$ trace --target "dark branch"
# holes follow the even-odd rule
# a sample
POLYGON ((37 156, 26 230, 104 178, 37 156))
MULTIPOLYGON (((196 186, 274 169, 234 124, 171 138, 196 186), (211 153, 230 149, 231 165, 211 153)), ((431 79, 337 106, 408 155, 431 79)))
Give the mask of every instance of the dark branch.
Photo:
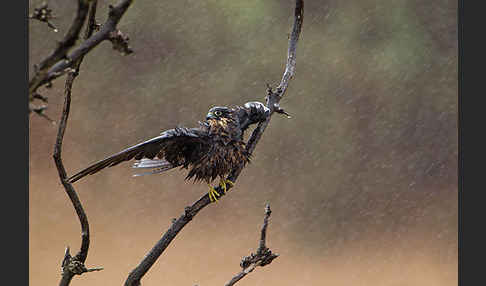
POLYGON ((261 235, 260 240, 259 247, 257 251, 257 253, 262 253, 266 247, 266 232, 268 225, 268 220, 271 214, 271 211, 270 206, 267 202, 265 209, 265 213, 264 220, 261 231, 261 235))
POLYGON ((80 250, 75 257, 71 257, 69 253, 69 249, 67 249, 62 265, 63 272, 61 281, 59 285, 69 285, 72 278, 77 273, 71 270, 78 268, 73 266, 73 265, 85 262, 88 252, 90 240, 89 235, 89 225, 87 217, 77 194, 72 185, 68 181, 68 177, 62 161, 61 153, 62 147, 62 143, 66 127, 69 114, 71 97, 71 90, 73 82, 77 74, 76 72, 70 72, 68 75, 65 86, 65 100, 62 114, 59 126, 53 157, 59 174, 60 180, 77 214, 81 225, 82 235, 82 240, 80 250))
MULTIPOLYGON (((37 70, 36 74, 33 79, 29 85, 29 89, 31 84, 37 81, 37 79, 46 75, 47 70, 57 62, 62 59, 66 58, 67 53, 75 44, 79 36, 80 32, 88 14, 89 6, 88 0, 78 0, 78 7, 76 17, 75 17, 71 26, 61 42, 59 42, 57 48, 48 56, 37 65, 37 70)), ((29 90, 30 95, 36 90, 29 90)))
MULTIPOLYGON (((74 69, 68 74, 65 85, 65 100, 61 117, 53 155, 54 160, 59 174, 60 180, 78 216, 81 226, 81 236, 82 240, 79 252, 73 257, 70 255, 69 246, 66 250, 62 264, 62 277, 59 285, 69 285, 74 275, 81 275, 82 273, 100 270, 102 268, 88 269, 84 266, 88 253, 90 241, 89 229, 89 225, 87 217, 79 198, 71 183, 68 182, 68 177, 62 159, 62 144, 66 128, 69 115, 71 98, 71 92, 73 83, 78 74, 79 68, 83 59, 81 56, 77 61, 74 69)), ((97 0, 93 0, 90 5, 90 11, 89 22, 94 21, 96 10, 97 0)), ((86 29, 85 38, 89 37, 92 33, 93 26, 88 25, 86 29)))
POLYGON ((85 30, 84 40, 85 38, 85 40, 91 37, 97 26, 96 25, 96 18, 97 4, 97 0, 92 0, 92 1, 89 12, 87 26, 85 30))
POLYGON ((112 43, 112 45, 113 49, 119 52, 123 55, 128 55, 134 52, 133 51, 130 47, 129 44, 129 38, 128 36, 123 34, 120 30, 116 30, 111 32, 110 35, 109 39, 112 43))
POLYGON ((47 107, 48 106, 44 105, 37 106, 32 103, 29 103, 29 113, 34 112, 38 115, 44 118, 50 122, 50 123, 55 124, 55 121, 45 114, 45 109, 46 111, 47 107))
MULTIPOLYGON (((82 0, 78 0, 78 7, 76 17, 75 17, 71 26, 61 42, 59 42, 55 50, 37 65, 34 65, 35 71, 34 77, 29 84, 29 101, 32 102, 42 96, 41 96, 36 92, 38 86, 34 89, 30 89, 31 84, 35 82, 37 77, 39 78, 47 74, 47 70, 54 64, 61 59, 65 58, 68 51, 75 44, 86 18, 89 8, 88 1, 82 0)), ((52 11, 48 6, 48 4, 44 2, 40 7, 34 9, 34 13, 28 17, 30 18, 45 22, 56 31, 58 30, 48 21, 53 18, 52 11)), ((29 106, 29 113, 33 112, 47 119, 52 123, 55 122, 46 115, 44 113, 48 105, 37 106, 32 103, 29 106)), ((46 82, 47 85, 50 82, 46 82)))
POLYGON ((271 263, 278 255, 271 252, 271 250, 266 247, 266 233, 268 225, 268 220, 271 214, 270 207, 268 203, 265 208, 265 212, 264 221, 262 227, 260 240, 258 250, 257 248, 256 254, 252 253, 248 256, 244 257, 240 263, 240 266, 244 269, 233 277, 225 286, 232 286, 244 277, 251 272, 258 266, 262 267, 271 263))
MULTIPOLYGON (((63 53, 59 52, 54 52, 55 56, 50 56, 39 65, 36 73, 29 83, 29 94, 33 94, 41 85, 48 83, 67 72, 74 66, 76 61, 88 53, 102 41, 110 39, 111 32, 115 31, 117 25, 124 14, 134 0, 121 0, 120 3, 115 6, 110 6, 110 9, 107 21, 103 25, 97 33, 87 39, 83 42, 69 54, 66 54, 68 49, 62 49, 63 53)), ((87 0, 79 0, 79 3, 90 2, 87 0)), ((75 22, 76 24, 77 22, 78 17, 76 17, 75 22)), ((87 13, 87 10, 83 12, 87 13)))
POLYGON ((286 91, 288 87, 290 79, 292 79, 295 73, 296 61, 296 53, 297 45, 301 30, 304 16, 303 13, 303 7, 304 5, 303 0, 297 0, 294 15, 294 22, 292 30, 290 37, 287 57, 287 61, 284 73, 280 83, 277 87, 275 93, 269 85, 267 91, 267 107, 276 112, 289 116, 279 105, 280 100, 286 91))
POLYGON ((67 247, 65 251, 65 254, 61 266, 62 264, 62 270, 63 278, 60 284, 61 285, 68 285, 74 275, 80 275, 87 272, 100 271, 104 269, 102 268, 93 268, 89 269, 85 267, 84 263, 71 256, 69 247, 67 247), (67 273, 72 273, 72 275, 67 276, 67 273))
POLYGON ((297 0, 294 15, 294 22, 292 32, 289 41, 288 53, 287 58, 286 68, 281 81, 277 89, 282 97, 288 86, 290 79, 294 76, 295 72, 296 62, 296 51, 297 45, 301 30, 303 21, 303 8, 304 4, 302 0, 301 1, 297 0))
POLYGON ((77 14, 71 26, 61 42, 59 42, 57 47, 47 58, 40 62, 38 66, 40 72, 45 70, 61 59, 65 58, 66 55, 70 48, 73 47, 77 40, 88 13, 89 7, 89 0, 78 0, 78 5, 77 14))
POLYGON ((57 32, 59 30, 49 21, 55 17, 52 14, 52 9, 50 9, 48 5, 45 1, 40 7, 36 8, 34 8, 34 12, 30 15, 29 14, 29 19, 34 19, 39 21, 44 22, 47 24, 49 28, 53 29, 54 32, 57 32))
MULTIPOLYGON (((279 105, 280 100, 285 92, 288 86, 290 79, 294 76, 296 61, 296 49, 303 21, 303 0, 296 0, 295 16, 292 33, 289 41, 288 56, 285 71, 281 81, 274 93, 270 87, 267 91, 267 107, 270 108, 271 112, 264 122, 259 123, 253 132, 247 144, 246 149, 251 156, 255 148, 270 120, 273 112, 283 113, 279 105)), ((176 236, 192 219, 198 212, 211 203, 209 196, 206 194, 190 206, 186 207, 185 211, 171 226, 163 236, 148 253, 141 262, 129 275, 125 283, 126 286, 136 286, 140 285, 140 280, 148 271, 176 236)), ((235 183, 244 166, 234 169, 227 179, 235 183)), ((223 197, 224 195, 221 187, 219 186, 215 188, 223 197)))

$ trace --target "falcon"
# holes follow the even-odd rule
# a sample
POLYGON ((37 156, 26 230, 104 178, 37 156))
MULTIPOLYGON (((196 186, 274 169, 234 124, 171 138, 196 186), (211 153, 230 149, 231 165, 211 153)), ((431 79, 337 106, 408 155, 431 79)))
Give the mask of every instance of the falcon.
POLYGON ((193 179, 194 183, 204 181, 209 187, 208 194, 211 202, 216 201, 220 194, 211 184, 216 178, 220 179, 219 185, 226 194, 227 185, 233 186, 235 184, 229 180, 225 179, 232 170, 238 167, 244 167, 249 161, 249 155, 246 151, 243 135, 246 129, 251 125, 265 120, 270 113, 270 109, 260 102, 249 102, 241 106, 226 107, 218 106, 211 108, 207 114, 205 121, 199 121, 199 127, 194 128, 178 127, 163 132, 158 136, 130 147, 104 159, 90 166, 69 178, 69 182, 73 183, 88 175, 94 174, 107 167, 111 167, 123 162, 135 159, 134 168, 141 169, 149 169, 149 171, 134 176, 161 173, 177 167, 188 170, 186 180, 193 179))

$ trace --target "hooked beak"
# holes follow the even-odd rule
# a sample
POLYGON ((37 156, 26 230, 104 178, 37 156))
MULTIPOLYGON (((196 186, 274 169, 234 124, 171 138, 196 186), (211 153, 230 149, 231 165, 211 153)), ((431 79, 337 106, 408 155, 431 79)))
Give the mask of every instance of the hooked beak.
POLYGON ((217 117, 211 112, 209 112, 206 117, 206 120, 212 119, 216 119, 217 117))

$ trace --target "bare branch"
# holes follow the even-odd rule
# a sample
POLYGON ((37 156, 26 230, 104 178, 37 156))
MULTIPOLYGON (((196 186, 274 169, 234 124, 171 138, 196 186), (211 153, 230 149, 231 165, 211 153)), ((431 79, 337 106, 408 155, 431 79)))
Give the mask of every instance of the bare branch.
MULTIPOLYGON (((88 253, 90 240, 88 219, 78 196, 71 183, 68 182, 68 177, 62 161, 62 144, 66 128, 70 110, 71 94, 72 87, 74 80, 77 76, 83 57, 77 60, 75 67, 68 75, 65 85, 65 100, 62 113, 55 145, 53 157, 59 174, 60 180, 78 216, 81 226, 81 234, 82 240, 79 252, 74 257, 70 256, 69 247, 66 249, 62 265, 62 277, 59 285, 69 285, 74 275, 80 275, 86 272, 97 271, 103 268, 88 269, 84 266, 88 253)), ((90 2, 90 22, 94 21, 96 10, 97 0, 90 2)), ((88 25, 86 29, 85 38, 89 37, 92 33, 93 26, 88 25)))
MULTIPOLYGON (((33 104, 34 103, 29 103, 29 113, 34 112, 38 115, 49 121, 50 123, 55 124, 55 121, 45 114, 45 109, 46 111, 47 107, 46 105, 42 105, 38 106, 33 104)), ((43 101, 45 102, 44 99, 43 101)))
MULTIPOLYGON (((86 19, 88 13, 89 7, 89 0, 78 0, 78 7, 76 17, 75 17, 71 26, 61 42, 59 42, 57 48, 48 56, 42 61, 38 64, 37 69, 38 67, 37 75, 41 75, 45 74, 48 69, 57 62, 65 57, 70 48, 74 46, 78 38, 83 25, 86 19)), ((32 92, 29 93, 32 94, 32 92)))
POLYGON ((289 42, 288 53, 287 59, 286 68, 281 81, 277 89, 282 97, 283 93, 284 94, 288 86, 290 79, 294 76, 295 72, 296 62, 296 51, 297 45, 301 30, 303 21, 303 7, 304 5, 303 0, 297 0, 294 15, 294 22, 292 32, 290 36, 289 42))
MULTIPOLYGON (((109 40, 111 32, 115 31, 117 25, 122 17, 133 1, 134 0, 121 0, 120 3, 115 6, 110 5, 110 9, 107 21, 103 25, 97 33, 87 39, 83 42, 69 54, 67 54, 67 49, 62 48, 62 52, 54 52, 55 56, 50 56, 40 64, 39 64, 37 73, 34 76, 29 83, 29 94, 33 94, 41 85, 45 84, 66 73, 70 67, 73 67, 76 61, 88 53, 101 42, 105 40, 109 40)), ((80 3, 90 2, 87 0, 79 0, 80 3)), ((76 24, 77 22, 78 17, 76 17, 75 22, 76 24)), ((82 10, 86 13, 87 11, 82 10)))
MULTIPOLYGON (((273 112, 284 113, 279 104, 280 100, 287 88, 290 80, 294 76, 296 61, 296 48, 302 26, 303 18, 303 0, 296 0, 295 16, 294 20, 293 29, 289 42, 288 55, 286 67, 284 75, 275 93, 270 87, 267 91, 267 107, 270 108, 271 112, 264 122, 259 123, 253 132, 246 146, 247 152, 251 155, 255 148, 270 120, 273 112)), ((209 196, 207 193, 190 206, 185 208, 185 212, 176 220, 172 224, 163 236, 148 253, 136 268, 132 270, 125 282, 125 286, 136 286, 140 285, 140 280, 148 271, 172 241, 188 222, 189 223, 198 212, 211 203, 209 196)), ((235 183, 244 166, 241 166, 233 171, 227 179, 235 183)), ((216 190, 223 196, 225 195, 220 186, 216 186, 216 190)), ((232 188, 229 184, 228 189, 232 188)))
POLYGON ((264 221, 262 226, 261 235, 259 246, 257 253, 262 253, 266 247, 266 232, 268 225, 268 220, 271 214, 271 211, 270 206, 267 202, 265 209, 265 212, 264 221))
POLYGON ((69 255, 69 248, 66 252, 62 265, 63 272, 61 281, 59 285, 68 285, 75 274, 82 274, 73 270, 79 268, 79 266, 74 266, 80 263, 83 264, 87 257, 90 242, 89 231, 89 225, 87 217, 79 198, 71 183, 68 182, 68 177, 61 158, 62 143, 66 127, 69 114, 71 98, 71 90, 73 82, 77 74, 76 72, 70 72, 66 81, 65 88, 65 100, 62 114, 59 126, 53 157, 59 174, 60 180, 67 194, 71 201, 80 221, 82 233, 81 232, 82 240, 80 250, 74 258, 69 255))
MULTIPOLYGON (((77 40, 88 13, 89 7, 88 1, 84 0, 78 0, 78 7, 76 17, 75 17, 71 26, 61 42, 59 42, 55 50, 40 63, 41 64, 34 65, 35 73, 34 77, 29 84, 29 101, 31 102, 37 99, 43 98, 36 92, 38 86, 34 89, 30 89, 30 86, 35 80, 47 74, 47 70, 54 64, 61 59, 65 58, 68 51, 75 44, 77 40)), ((34 9, 34 13, 28 17, 30 18, 45 22, 57 32, 57 29, 48 21, 53 18, 51 10, 45 1, 40 7, 34 9)), ((47 109, 47 105, 37 106, 31 103, 29 106, 29 113, 34 112, 47 119, 52 123, 55 122, 43 113, 47 109)), ((47 85, 50 82, 46 82, 47 85)))
POLYGON ((89 11, 87 26, 85 30, 84 40, 85 39, 87 39, 91 37, 93 33, 96 29, 96 18, 97 4, 97 0, 92 0, 92 2, 89 11))
POLYGON ((250 273, 258 266, 262 267, 271 263, 271 262, 280 255, 271 252, 266 246, 266 233, 268 225, 268 220, 271 214, 270 207, 268 203, 265 208, 265 214, 261 232, 261 236, 258 248, 256 254, 252 253, 248 256, 244 257, 240 263, 240 266, 244 269, 233 277, 225 286, 231 286, 235 284, 249 273, 250 273))
MULTIPOLYGON (((103 268, 92 268, 90 269, 86 268, 84 264, 75 257, 73 258, 70 254, 70 250, 68 246, 65 251, 65 255, 62 262, 62 276, 67 277, 66 273, 72 273, 72 275, 80 275, 84 273, 90 272, 99 271, 103 270, 103 268)), ((63 278, 61 285, 68 285, 64 283, 69 283, 70 279, 68 280, 67 278, 63 278)))
MULTIPOLYGON (((296 4, 294 16, 294 22, 291 35, 289 41, 287 60, 285 71, 281 81, 275 92, 272 89, 268 84, 267 89, 267 93, 266 102, 267 106, 271 111, 270 115, 268 116, 266 120, 258 124, 248 141, 247 146, 247 151, 251 154, 254 150, 264 131, 268 125, 274 112, 281 113, 290 116, 280 107, 279 103, 284 94, 287 89, 290 79, 294 76, 296 63, 296 50, 303 22, 303 11, 304 5, 303 0, 296 0, 296 4)), ((243 168, 241 167, 232 172, 228 179, 234 182, 241 172, 243 168)))
POLYGON ((123 55, 127 55, 133 53, 133 50, 130 48, 129 43, 129 38, 128 36, 123 34, 120 30, 116 30, 111 32, 109 38, 109 39, 112 43, 113 49, 119 52, 123 55))
POLYGON ((54 18, 55 18, 52 14, 52 9, 50 9, 47 3, 43 2, 41 6, 37 8, 34 8, 34 12, 30 15, 29 14, 29 19, 34 19, 39 21, 44 22, 48 25, 49 28, 53 29, 54 32, 58 32, 58 29, 49 21, 54 18))

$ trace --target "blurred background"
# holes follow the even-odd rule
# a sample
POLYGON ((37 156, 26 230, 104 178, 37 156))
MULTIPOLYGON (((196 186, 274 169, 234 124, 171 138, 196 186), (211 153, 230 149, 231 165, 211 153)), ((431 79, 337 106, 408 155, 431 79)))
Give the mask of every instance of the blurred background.
MULTIPOLYGON (((380 0, 344 1, 306 1, 302 34, 298 45, 296 75, 281 103, 293 118, 275 115, 255 151, 252 162, 242 173, 235 188, 217 204, 208 206, 181 232, 142 281, 143 285, 222 285, 240 270, 239 260, 256 249, 266 201, 273 210, 268 232, 268 246, 281 256, 270 265, 257 269, 238 285, 442 285, 457 285, 458 231, 457 183, 458 147, 457 1, 380 0)), ((193 128, 213 105, 241 104, 255 100, 264 101, 266 83, 277 85, 282 75, 287 51, 287 38, 293 22, 294 0, 181 0, 177 1, 135 1, 120 22, 119 28, 129 36, 134 54, 125 57, 113 50, 109 42, 102 43, 85 58, 73 89, 71 112, 63 147, 64 163, 70 175, 103 158, 179 124, 193 128)), ((104 271, 77 276, 71 285, 120 285, 185 207, 207 192, 206 186, 184 182, 185 172, 173 171, 160 175, 133 178, 129 162, 78 181, 75 186, 89 218, 91 234, 91 245, 87 261, 87 267, 104 267, 104 271)), ((38 116, 30 116, 30 235, 29 279, 32 284, 57 284, 60 277, 60 265, 66 245, 77 251, 80 244, 80 226, 76 215, 60 183, 52 157, 57 127, 38 116)), ((76 12, 76 1, 49 0, 49 4, 58 18, 52 21, 61 32, 55 33, 42 22, 29 22, 30 68, 49 53, 67 30, 76 12)), ((48 116, 59 121, 63 101, 64 77, 54 81, 52 90, 39 90, 49 97, 48 116)), ((110 1, 99 1, 97 21, 105 22, 110 1)), ((31 11, 43 1, 29 1, 31 11)))

